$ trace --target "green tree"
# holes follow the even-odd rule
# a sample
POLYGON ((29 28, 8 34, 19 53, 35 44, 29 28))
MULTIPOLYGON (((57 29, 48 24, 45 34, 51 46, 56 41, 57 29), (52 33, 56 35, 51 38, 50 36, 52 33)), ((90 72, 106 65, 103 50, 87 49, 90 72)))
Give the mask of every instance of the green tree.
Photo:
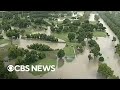
POLYGON ((23 36, 25 32, 25 31, 23 28, 20 32, 23 36))
POLYGON ((71 32, 69 33, 68 34, 68 39, 71 41, 75 39, 75 33, 71 32))
POLYGON ((94 18, 97 22, 99 20, 99 16, 97 15, 95 15, 94 18))
POLYGON ((113 40, 111 41, 116 41, 116 37, 113 36, 113 40))
POLYGON ((38 60, 38 56, 36 51, 32 50, 33 51, 28 52, 25 57, 25 64, 29 64, 33 63, 38 60))
POLYGON ((77 45, 76 47, 79 52, 82 53, 83 53, 84 50, 83 49, 82 45, 77 45))
POLYGON ((15 65, 23 65, 25 63, 23 59, 24 58, 20 56, 19 55, 16 59, 15 65))
POLYGON ((92 39, 93 37, 93 33, 91 32, 87 32, 86 35, 87 39, 92 39))
POLYGON ((115 53, 117 53, 120 57, 120 44, 118 44, 115 46, 116 50, 115 53))
POLYGON ((82 46, 86 46, 86 42, 84 41, 82 41, 81 44, 82 46))
POLYGON ((89 61, 90 60, 93 59, 90 53, 88 56, 89 61))
POLYGON ((90 52, 94 54, 94 57, 96 57, 100 54, 97 50, 97 48, 96 50, 95 48, 90 51, 90 52))
POLYGON ((57 54, 58 58, 60 58, 60 59, 65 56, 65 54, 64 50, 60 49, 57 54))
POLYGON ((10 24, 4 23, 6 24, 2 25, 2 27, 4 31, 11 30, 11 28, 10 24))
POLYGON ((112 70, 111 69, 111 68, 106 65, 108 64, 102 63, 101 63, 98 68, 98 71, 96 71, 104 76, 106 77, 104 78, 108 78, 112 76, 113 76, 114 71, 112 70))
POLYGON ((68 19, 65 19, 63 22, 63 24, 68 24, 72 22, 68 19))
POLYGON ((107 79, 119 79, 119 77, 114 75, 112 75, 112 76, 107 79))
POLYGON ((39 60, 40 59, 46 58, 46 54, 42 52, 38 53, 39 60))
POLYGON ((80 32, 82 33, 79 33, 77 38, 79 43, 82 43, 80 42, 84 41, 85 37, 86 36, 84 32, 80 32))
POLYGON ((101 57, 100 56, 99 61, 103 62, 105 60, 103 59, 105 58, 101 57))
POLYGON ((89 47, 93 47, 97 44, 95 40, 90 40, 88 41, 89 47))

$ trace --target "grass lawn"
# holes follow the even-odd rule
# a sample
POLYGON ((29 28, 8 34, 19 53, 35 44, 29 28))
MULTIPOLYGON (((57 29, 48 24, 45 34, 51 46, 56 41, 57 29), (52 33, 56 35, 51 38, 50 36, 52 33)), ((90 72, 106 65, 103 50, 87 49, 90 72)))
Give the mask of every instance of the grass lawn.
MULTIPOLYGON (((58 51, 45 51, 46 55, 46 58, 42 59, 43 60, 38 60, 38 61, 30 65, 40 65, 38 64, 43 65, 56 65, 57 64, 57 60, 56 55, 58 51)), ((45 71, 40 72, 34 71, 30 73, 34 74, 32 75, 41 75, 41 76, 48 72, 48 71, 43 72, 45 71)))
POLYGON ((91 22, 89 23, 94 25, 98 23, 95 21, 89 21, 91 22))
POLYGON ((68 38, 68 33, 52 33, 53 36, 54 34, 54 36, 63 40, 67 42, 69 41, 68 38))
POLYGON ((68 45, 75 47, 80 44, 81 43, 79 43, 67 42, 68 45))
POLYGON ((106 32, 96 31, 92 33, 94 34, 93 35, 96 37, 106 37, 106 32))
POLYGON ((10 40, 6 39, 0 39, 0 44, 8 43, 10 40))
POLYGON ((70 57, 68 56, 73 57, 75 55, 74 52, 73 47, 70 46, 72 45, 69 45, 64 48, 65 54, 65 56, 67 56, 70 57))

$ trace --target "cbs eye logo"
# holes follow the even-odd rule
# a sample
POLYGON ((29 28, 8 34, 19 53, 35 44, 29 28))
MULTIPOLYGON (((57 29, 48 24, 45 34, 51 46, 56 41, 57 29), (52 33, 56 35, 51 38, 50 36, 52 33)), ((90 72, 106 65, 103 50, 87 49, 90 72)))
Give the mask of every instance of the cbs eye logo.
POLYGON ((10 72, 14 71, 14 66, 12 65, 8 65, 7 68, 8 71, 10 72))

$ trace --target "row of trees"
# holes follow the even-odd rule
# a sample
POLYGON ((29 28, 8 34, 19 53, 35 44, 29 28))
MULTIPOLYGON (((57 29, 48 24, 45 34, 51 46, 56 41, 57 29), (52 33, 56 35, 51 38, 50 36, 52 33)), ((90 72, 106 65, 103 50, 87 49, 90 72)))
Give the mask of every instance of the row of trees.
POLYGON ((120 25, 120 17, 119 19, 120 14, 116 14, 115 12, 112 12, 112 14, 109 12, 99 12, 99 14, 107 24, 111 29, 117 36, 120 41, 120 29, 119 31, 120 25))
POLYGON ((107 64, 103 63, 101 63, 98 68, 98 71, 96 71, 105 77, 105 78, 110 79, 119 79, 119 77, 114 75, 113 73, 115 72, 112 70, 111 69, 108 65, 107 67, 107 64))
POLYGON ((49 41, 54 42, 58 42, 58 39, 55 37, 51 35, 42 34, 38 33, 39 34, 26 34, 26 37, 29 38, 39 39, 49 41))
MULTIPOLYGON (((104 61, 104 57, 103 59, 101 52, 100 54, 100 48, 96 41, 94 40, 89 40, 88 43, 89 47, 91 48, 90 53, 92 53, 93 53, 94 57, 95 58, 99 56, 100 56, 99 59, 99 61, 103 62, 104 61)), ((92 55, 90 54, 88 56, 89 60, 93 59, 92 55)))
POLYGON ((94 57, 94 58, 98 56, 101 56, 100 49, 99 45, 97 44, 95 40, 92 40, 88 41, 88 42, 90 49, 91 47, 90 53, 93 53, 94 57))
POLYGON ((47 45, 35 43, 35 45, 33 42, 33 44, 26 46, 30 49, 32 49, 42 51, 51 51, 54 50, 47 45))

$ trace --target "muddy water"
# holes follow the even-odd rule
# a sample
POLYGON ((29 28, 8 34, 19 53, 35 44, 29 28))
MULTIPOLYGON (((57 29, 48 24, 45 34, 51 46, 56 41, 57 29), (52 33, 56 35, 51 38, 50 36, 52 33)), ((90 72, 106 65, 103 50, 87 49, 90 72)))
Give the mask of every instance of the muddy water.
MULTIPOLYGON (((113 71, 114 69, 114 74, 120 77, 120 59, 115 53, 114 54, 115 50, 114 46, 118 44, 119 42, 118 38, 117 37, 112 31, 109 27, 103 20, 101 17, 99 20, 101 24, 102 23, 105 28, 106 26, 106 32, 111 36, 107 37, 100 37, 96 40, 100 47, 101 51, 100 51, 103 55, 103 56, 105 59, 104 63, 108 63, 106 64, 112 68, 113 71), (113 36, 117 38, 116 42, 112 42, 113 36)), ((93 18, 94 20, 94 15, 96 14, 91 14, 91 16, 92 18, 88 20, 94 21, 93 18)))
POLYGON ((89 62, 88 58, 89 50, 86 48, 83 54, 81 54, 77 55, 75 59, 70 63, 64 62, 64 65, 60 68, 56 68, 56 71, 54 72, 50 72, 41 77, 38 75, 39 76, 34 76, 30 73, 26 72, 25 73, 21 73, 19 74, 19 78, 37 78, 35 79, 39 78, 44 79, 50 78, 48 79, 58 79, 60 78, 65 79, 69 79, 67 78, 72 79, 78 79, 78 78, 82 79, 86 78, 84 79, 96 79, 101 78, 101 77, 97 75, 98 63, 97 61, 91 61, 89 62))
POLYGON ((18 40, 15 40, 12 42, 20 47, 28 49, 27 48, 26 46, 34 43, 44 44, 49 46, 54 49, 61 49, 65 47, 65 43, 53 43, 45 41, 37 40, 26 40, 22 39, 18 40))
POLYGON ((55 70, 57 71, 53 72, 49 72, 49 73, 44 75, 42 78, 54 78, 58 79, 56 78, 67 79, 78 79, 78 78, 82 79, 86 78, 84 79, 92 79, 90 78, 95 79, 100 77, 97 76, 97 72, 98 64, 96 61, 92 62, 94 61, 89 62, 88 58, 89 50, 85 49, 84 53, 81 55, 76 56, 75 60, 73 62, 69 63, 64 63, 64 65, 60 68, 55 70))
MULTIPOLYGON (((22 39, 17 39, 19 40, 14 40, 13 43, 18 45, 20 47, 28 49, 27 48, 26 46, 34 43, 44 44, 49 46, 54 49, 63 49, 64 48, 66 44, 64 43, 54 43, 46 41, 37 40, 33 39, 34 40, 22 39)), ((50 27, 47 27, 49 28, 45 31, 39 32, 41 31, 37 32, 35 33, 44 33, 48 35, 52 34, 51 33, 50 27)), ((60 39, 59 39, 59 41, 65 41, 60 39)))
POLYGON ((104 26, 106 27, 106 32, 109 33, 110 37, 103 38, 99 38, 97 41, 100 46, 101 50, 101 54, 102 52, 105 59, 105 63, 107 63, 107 65, 111 67, 114 71, 114 74, 120 77, 120 58, 118 57, 117 56, 114 52, 115 52, 115 50, 114 46, 119 43, 119 41, 117 37, 116 36, 103 20, 103 19, 100 18, 99 20, 103 25, 104 26), (117 38, 116 42, 112 42, 113 36, 117 38))
MULTIPOLYGON (((86 78, 84 79, 99 79, 103 77, 98 76, 97 72, 98 66, 98 62, 94 60, 95 61, 89 61, 88 59, 89 49, 88 51, 87 47, 82 55, 81 54, 77 55, 75 59, 70 63, 65 62, 64 64, 61 68, 57 68, 55 72, 50 72, 46 74, 42 77, 41 78, 38 74, 38 76, 34 76, 30 73, 26 72, 25 73, 21 73, 19 74, 19 78, 24 78, 45 79, 49 78, 58 79, 62 78, 63 79, 68 79, 66 78, 73 79, 78 79, 78 78, 82 79, 86 78)), ((114 53, 114 48, 115 44, 117 44, 118 42, 118 38, 116 42, 116 43, 114 43, 111 41, 113 36, 115 36, 113 32, 111 30, 105 23, 101 18, 100 20, 101 24, 102 22, 103 24, 106 28, 106 32, 108 32, 110 36, 111 37, 100 37, 96 40, 100 47, 101 51, 100 51, 105 59, 105 61, 103 61, 114 70, 114 74, 118 76, 120 76, 120 63, 119 59, 114 53)), ((89 21, 90 19, 90 21, 94 21, 94 14, 92 14, 91 13, 89 21)))
MULTIPOLYGON (((90 51, 86 50, 85 51, 83 55, 78 55, 75 60, 71 63, 65 63, 64 66, 57 70, 55 71, 57 72, 51 72, 43 76, 43 78, 85 78, 89 79, 90 78, 94 79, 103 78, 99 76, 98 77, 97 71, 98 67, 98 63, 97 61, 93 61, 89 62, 88 57, 87 59, 89 52, 90 51)), ((119 57, 117 57, 114 53, 114 46, 119 42, 117 38, 117 40, 118 41, 114 42, 111 41, 114 35, 116 38, 116 36, 109 27, 110 26, 107 26, 105 22, 100 18, 99 20, 106 28, 106 32, 109 33, 110 37, 105 37, 107 38, 101 37, 99 37, 98 40, 96 40, 99 45, 100 45, 101 50, 100 52, 104 55, 102 56, 106 59, 105 60, 104 62, 114 70, 114 74, 118 76, 120 76, 120 61, 119 57)), ((90 18, 89 21, 94 21, 94 15, 96 14, 90 14, 90 18)))
POLYGON ((82 79, 86 78, 84 79, 92 79, 90 78, 95 79, 97 79, 102 78, 98 76, 97 73, 98 63, 95 61, 91 61, 90 63, 87 57, 89 53, 89 50, 85 49, 84 53, 82 55, 78 55, 74 61, 70 63, 64 62, 64 65, 60 68, 56 68, 56 71, 54 72, 50 72, 41 77, 38 75, 39 76, 34 76, 30 73, 27 72, 23 73, 23 72, 18 74, 19 76, 19 78, 24 78, 39 79, 61 79, 59 78, 64 79, 78 79, 78 78, 82 79))

